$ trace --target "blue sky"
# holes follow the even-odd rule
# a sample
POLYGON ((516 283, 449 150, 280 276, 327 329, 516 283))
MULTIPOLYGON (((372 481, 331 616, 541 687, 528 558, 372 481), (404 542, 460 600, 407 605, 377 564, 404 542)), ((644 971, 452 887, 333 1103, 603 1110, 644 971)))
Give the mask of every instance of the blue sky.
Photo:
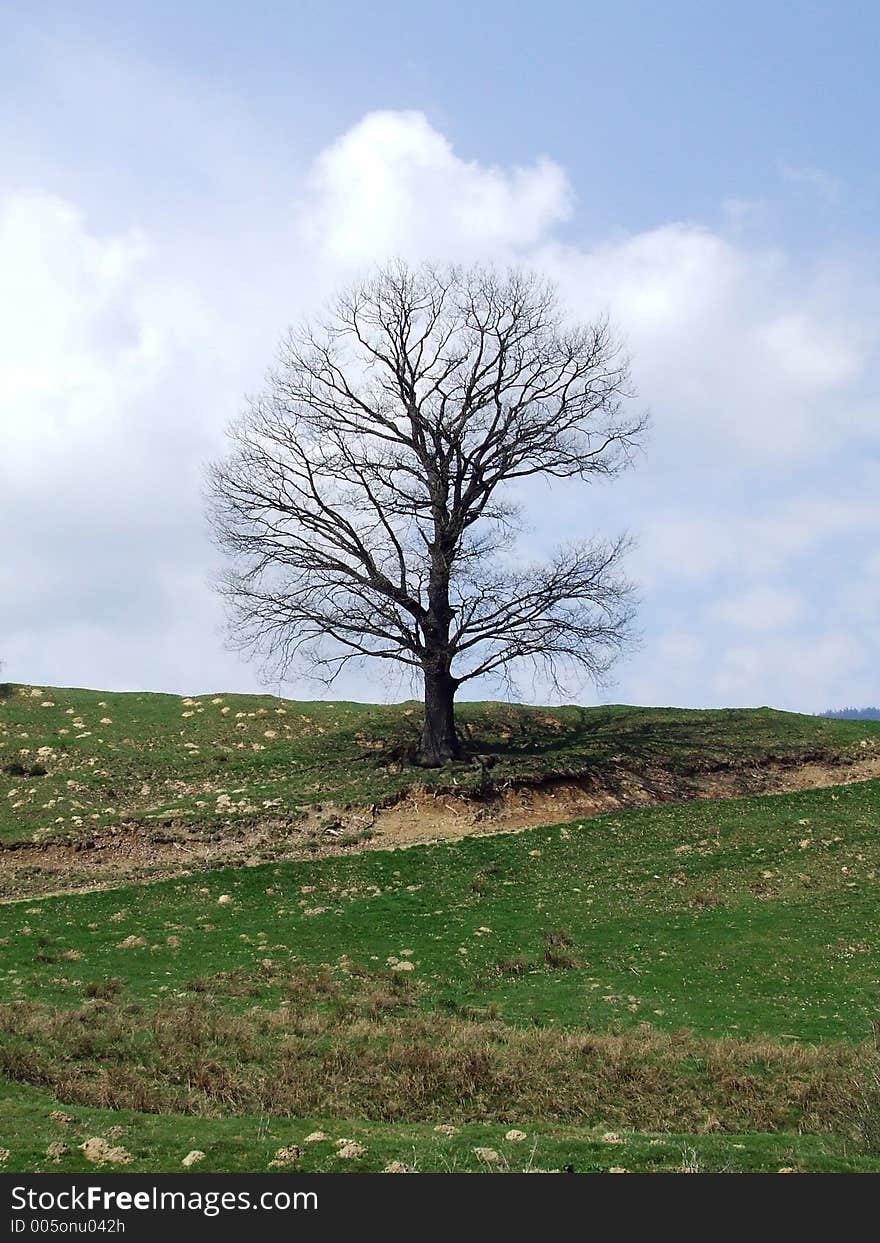
MULTIPOLYGON (((393 252, 411 257, 524 263, 549 272, 576 318, 608 310, 631 348, 641 402, 653 412, 653 436, 638 469, 610 488, 537 490, 526 548, 539 557, 559 534, 630 528, 640 541, 629 568, 642 585, 642 645, 604 699, 697 705, 767 703, 804 710, 880 700, 880 451, 877 143, 879 10, 869 3, 375 4, 7 4, 0 14, 0 406, 6 448, 0 470, 6 530, 16 533, 0 564, 0 655, 12 680, 190 691, 255 687, 256 672, 223 649, 199 498, 201 463, 222 449, 224 426, 270 363, 279 332, 347 279, 393 252)), ((372 699, 405 692, 364 670, 337 687, 340 695, 372 699)), ((523 696, 544 698, 546 688, 526 683, 523 696)), ((315 696, 314 685, 292 684, 287 692, 315 696)))

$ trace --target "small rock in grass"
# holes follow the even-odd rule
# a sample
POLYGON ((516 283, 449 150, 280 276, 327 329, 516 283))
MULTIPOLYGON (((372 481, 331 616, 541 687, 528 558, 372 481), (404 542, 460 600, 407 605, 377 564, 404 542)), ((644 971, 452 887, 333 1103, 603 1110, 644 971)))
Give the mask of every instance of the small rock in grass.
POLYGON ((228 894, 223 894, 218 897, 217 901, 218 905, 224 906, 232 904, 234 902, 234 898, 228 894))
POLYGON ((189 1168, 195 1164, 204 1160, 206 1154, 202 1151, 198 1150, 192 1150, 182 1159, 182 1164, 185 1168, 189 1168))
POLYGON ((95 1164, 129 1164, 132 1159, 131 1154, 121 1147, 115 1147, 108 1143, 106 1139, 99 1137, 92 1137, 79 1146, 87 1160, 95 1164))
POLYGON ((269 1164, 269 1168, 282 1168, 296 1164, 301 1158, 303 1154, 303 1149, 296 1145, 279 1148, 276 1152, 274 1158, 269 1164))

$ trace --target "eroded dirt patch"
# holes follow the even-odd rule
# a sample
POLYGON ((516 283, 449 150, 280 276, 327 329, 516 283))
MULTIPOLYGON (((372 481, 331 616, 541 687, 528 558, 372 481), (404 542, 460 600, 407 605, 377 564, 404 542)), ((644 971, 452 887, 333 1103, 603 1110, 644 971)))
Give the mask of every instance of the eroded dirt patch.
POLYGON ((623 767, 581 777, 546 778, 533 784, 519 784, 488 792, 481 797, 456 797, 454 793, 415 792, 377 814, 370 846, 384 848, 453 839, 469 835, 508 832, 597 816, 624 809, 685 802, 704 798, 723 799, 843 785, 880 777, 880 755, 863 759, 834 761, 813 759, 802 762, 771 760, 755 767, 721 769, 684 776, 664 770, 636 771, 623 767))
POLYGON ((286 859, 323 857, 370 849, 389 849, 563 823, 621 810, 703 799, 725 799, 850 784, 880 777, 880 755, 861 758, 813 756, 795 760, 772 757, 748 768, 734 766, 684 774, 661 769, 636 770, 624 764, 581 775, 568 775, 496 786, 488 782, 482 792, 415 788, 388 806, 344 808, 325 803, 298 816, 229 819, 198 828, 187 822, 130 822, 97 831, 81 840, 14 844, 0 847, 0 901, 4 902, 168 878, 230 865, 249 866, 286 859))

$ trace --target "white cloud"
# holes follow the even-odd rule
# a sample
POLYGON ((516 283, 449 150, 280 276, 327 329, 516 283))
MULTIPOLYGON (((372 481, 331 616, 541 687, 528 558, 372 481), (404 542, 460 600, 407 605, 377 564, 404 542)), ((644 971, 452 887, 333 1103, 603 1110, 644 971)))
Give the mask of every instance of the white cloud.
POLYGON ((867 653, 861 642, 849 631, 843 629, 806 637, 776 637, 756 643, 732 646, 723 652, 710 686, 719 702, 733 706, 766 705, 792 710, 821 711, 829 707, 862 702, 865 692, 864 663, 867 653))
MULTIPOLYGON (((205 585, 210 554, 203 535, 198 488, 200 462, 216 453, 223 424, 272 358, 276 333, 342 278, 390 255, 528 262, 555 275, 574 315, 610 310, 633 352, 637 386, 654 413, 653 438, 636 474, 606 491, 555 487, 532 506, 534 551, 566 533, 627 524, 641 537, 632 566, 646 593, 644 654, 621 672, 620 697, 669 702, 778 702, 806 708, 879 696, 857 688, 876 661, 879 633, 860 618, 848 639, 844 619, 827 614, 877 597, 865 562, 880 536, 876 480, 864 466, 880 439, 872 373, 880 306, 857 272, 815 264, 797 268, 784 256, 685 221, 579 247, 560 242, 556 232, 573 210, 567 172, 549 159, 509 168, 463 158, 420 112, 372 112, 316 156, 282 227, 270 177, 260 196, 272 202, 271 224, 257 244, 251 199, 240 231, 226 215, 224 230, 167 239, 159 227, 98 229, 60 196, 18 191, 0 200, 0 391, 5 413, 0 478, 9 525, 19 536, 3 568, 0 644, 11 677, 40 681, 143 685, 190 691, 247 685, 253 675, 219 650, 217 608, 205 585)), ((337 693, 382 694, 359 674, 337 693)))
POLYGON ((793 272, 781 252, 745 247, 693 222, 668 224, 636 235, 587 246, 563 246, 554 240, 555 227, 571 213, 572 195, 564 169, 544 159, 527 168, 502 169, 462 159, 420 112, 369 114, 315 159, 300 204, 300 225, 317 283, 325 285, 394 253, 411 257, 518 260, 546 268, 558 279, 574 315, 588 317, 607 309, 619 324, 635 356, 637 382, 658 415, 654 450, 688 462, 724 449, 726 468, 736 461, 764 470, 768 464, 807 458, 828 446, 829 407, 859 376, 868 346, 863 328, 849 312, 851 289, 823 289, 821 278, 793 272))
POLYGON ((4 556, 0 647, 9 675, 79 683, 103 657, 116 680, 110 652, 129 646, 133 662, 128 684, 149 680, 171 651, 179 674, 192 658, 175 636, 199 607, 208 556, 199 504, 200 460, 215 437, 212 415, 218 405, 231 415, 239 401, 237 390, 226 403, 222 338, 214 315, 193 286, 166 271, 144 237, 133 231, 98 237, 72 205, 56 197, 29 192, 9 196, 0 205, 0 395, 4 411, 0 483, 10 533, 4 556), (198 569, 181 596, 176 593, 175 574, 198 569))
POLYGON ((46 455, 70 467, 78 450, 116 440, 120 449, 131 449, 129 438, 136 424, 150 431, 155 452, 164 452, 167 436, 179 422, 170 411, 142 406, 162 377, 171 374, 182 355, 198 359, 210 345, 214 327, 210 313, 193 288, 152 266, 146 239, 134 231, 104 238, 94 235, 72 205, 54 196, 22 192, 0 204, 0 394, 5 410, 3 470, 7 487, 16 485, 12 470, 33 464, 33 451, 38 450, 42 469, 47 469, 46 455))
POLYGON ((143 254, 142 242, 133 234, 101 242, 87 234, 73 206, 57 198, 35 194, 14 195, 0 208, 0 271, 2 275, 2 302, 0 306, 0 396, 7 411, 8 449, 26 448, 32 439, 52 443, 59 435, 107 424, 121 390, 131 395, 155 369, 157 342, 135 315, 131 291, 137 288, 135 275, 143 254))
POLYGON ((574 312, 587 317, 606 309, 620 328, 634 356, 636 381, 658 416, 654 452, 662 454, 663 467, 676 460, 712 469, 719 454, 725 471, 737 465, 764 472, 783 463, 798 464, 837 448, 855 429, 877 441, 880 421, 871 424, 857 411, 858 387, 878 338, 876 325, 860 306, 866 296, 856 273, 841 274, 832 282, 823 271, 795 272, 780 252, 736 245, 722 236, 692 224, 673 224, 589 249, 548 245, 539 251, 540 261, 555 274, 574 312))
POLYGON ((766 361, 794 391, 799 389, 818 394, 854 379, 858 374, 863 360, 856 346, 852 329, 844 333, 841 329, 830 328, 817 317, 793 309, 770 320, 759 328, 758 338, 766 350, 766 361))
POLYGON ((779 171, 784 180, 799 185, 805 186, 817 194, 828 203, 835 204, 840 201, 843 191, 843 184, 840 179, 825 171, 814 167, 793 165, 783 161, 779 165, 779 171))
POLYGON ((734 197, 726 199, 722 202, 721 207, 723 215, 730 228, 738 232, 747 228, 751 225, 757 225, 762 221, 766 214, 765 204, 759 201, 734 197))
POLYGON ((709 652, 706 640, 701 635, 683 629, 663 631, 652 635, 644 653, 625 674, 626 684, 631 702, 663 706, 702 706, 707 704, 707 695, 703 675, 709 652))
POLYGON ((802 615, 804 608, 804 601, 798 593, 762 583, 736 595, 715 601, 706 609, 707 620, 738 629, 762 631, 778 630, 787 627, 802 615))
POLYGON ((357 268, 398 254, 411 259, 474 259, 522 250, 538 243, 552 227, 569 216, 573 197, 563 168, 546 158, 528 167, 500 168, 462 159, 421 112, 371 112, 318 156, 309 175, 302 207, 302 232, 328 263, 357 268))
POLYGON ((804 571, 821 566, 828 557, 838 555, 841 544, 856 548, 880 538, 880 509, 871 497, 871 484, 854 478, 842 481, 838 491, 819 496, 755 499, 743 488, 740 504, 728 495, 715 503, 701 491, 695 493, 689 506, 685 497, 675 510, 652 506, 651 519, 641 535, 638 556, 640 577, 649 585, 672 582, 679 591, 696 590, 699 584, 709 585, 716 576, 734 574, 742 581, 783 573, 788 567, 804 571))
POLYGON ((746 640, 720 643, 714 630, 702 628, 699 619, 691 619, 692 629, 659 630, 626 674, 626 687, 632 692, 628 702, 690 707, 771 706, 791 711, 819 712, 831 707, 872 702, 878 696, 865 672, 875 638, 866 630, 859 634, 842 627, 784 633, 752 635, 746 640))

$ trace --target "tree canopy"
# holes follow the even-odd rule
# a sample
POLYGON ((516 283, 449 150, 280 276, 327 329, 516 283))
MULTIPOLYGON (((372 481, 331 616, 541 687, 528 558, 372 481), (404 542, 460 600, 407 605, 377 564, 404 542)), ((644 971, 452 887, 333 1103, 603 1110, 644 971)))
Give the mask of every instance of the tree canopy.
POLYGON ((352 660, 372 658, 395 661, 424 678, 427 710, 421 751, 424 762, 437 763, 458 753, 453 704, 456 689, 467 680, 508 671, 516 662, 535 661, 554 679, 573 664, 600 681, 632 632, 634 590, 619 571, 627 537, 606 540, 571 530, 544 562, 530 563, 516 553, 520 511, 512 494, 517 482, 533 476, 583 479, 614 476, 627 465, 645 427, 645 416, 631 413, 628 364, 606 321, 569 326, 551 284, 528 272, 394 264, 338 295, 323 321, 287 332, 264 389, 230 428, 230 453, 209 469, 209 504, 217 540, 228 556, 229 569, 222 581, 235 640, 282 676, 296 660, 330 681, 352 660))

